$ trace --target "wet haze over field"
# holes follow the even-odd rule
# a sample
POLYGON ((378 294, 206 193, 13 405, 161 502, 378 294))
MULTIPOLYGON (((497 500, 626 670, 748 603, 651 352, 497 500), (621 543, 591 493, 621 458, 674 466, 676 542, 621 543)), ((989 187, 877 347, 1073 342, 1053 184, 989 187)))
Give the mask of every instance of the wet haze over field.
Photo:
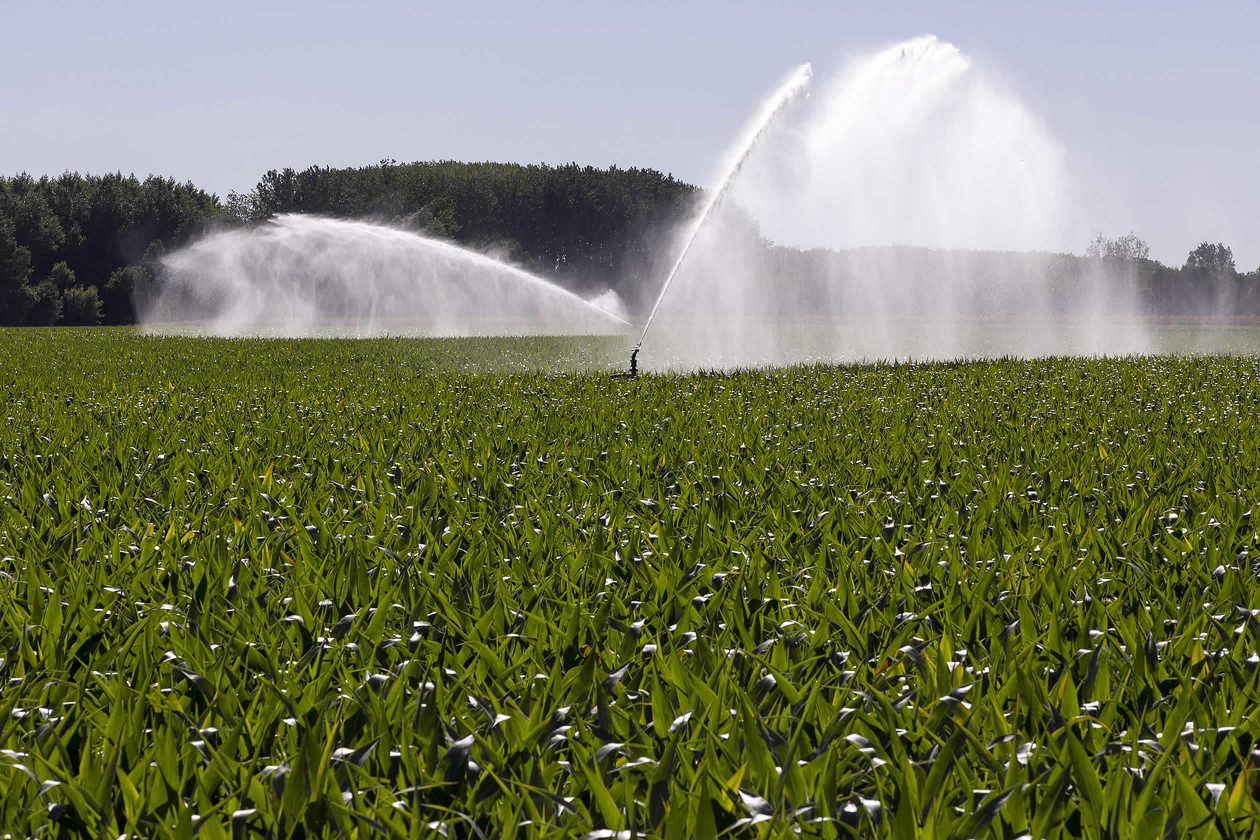
POLYGON ((1123 265, 1093 266, 1094 277, 1079 278, 1069 297, 1056 287, 1055 264, 1048 253, 1071 222, 1062 150, 1032 112, 973 67, 956 47, 928 35, 875 52, 822 82, 768 131, 730 188, 731 199, 702 232, 661 311, 659 327, 644 345, 645 363, 676 367, 789 363, 795 361, 1142 353, 1156 349, 1135 297, 1131 273, 1123 265), (752 221, 768 239, 800 248, 830 247, 822 283, 798 283, 784 266, 771 264, 749 228, 752 221))
POLYGON ((720 162, 706 202, 660 246, 658 287, 639 297, 655 304, 630 314, 611 290, 589 302, 525 271, 447 243, 368 223, 284 215, 255 229, 216 234, 167 258, 157 293, 141 307, 150 331, 192 330, 219 335, 626 335, 639 331, 645 369, 688 369, 830 361, 1239 350, 1239 331, 1219 318, 1156 323, 1139 303, 1134 264, 1114 260, 1067 263, 1055 246, 1089 225, 1089 206, 1078 206, 1062 148, 1035 114, 951 44, 925 35, 872 53, 819 82, 803 64, 770 94, 720 162), (765 239, 792 247, 768 249, 765 239))

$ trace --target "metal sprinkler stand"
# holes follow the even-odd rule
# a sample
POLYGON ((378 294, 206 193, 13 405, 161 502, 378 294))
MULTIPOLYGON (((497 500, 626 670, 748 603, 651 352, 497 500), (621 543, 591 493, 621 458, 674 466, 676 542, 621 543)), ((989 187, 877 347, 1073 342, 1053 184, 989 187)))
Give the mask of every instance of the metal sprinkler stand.
POLYGON ((640 348, 636 347, 632 352, 630 359, 630 366, 628 371, 612 374, 612 378, 637 378, 637 355, 640 348))

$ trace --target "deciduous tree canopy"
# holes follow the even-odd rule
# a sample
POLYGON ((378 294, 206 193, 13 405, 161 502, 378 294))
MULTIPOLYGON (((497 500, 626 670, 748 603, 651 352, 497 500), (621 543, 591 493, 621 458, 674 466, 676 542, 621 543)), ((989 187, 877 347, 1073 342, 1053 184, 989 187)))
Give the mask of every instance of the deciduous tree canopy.
POLYGON ((1229 247, 1221 243, 1203 242, 1189 253, 1185 266, 1186 270, 1221 275, 1233 275, 1235 271, 1235 264, 1232 251, 1229 247))
POLYGON ((139 265, 160 255, 167 246, 179 246, 225 216, 218 199, 190 184, 153 176, 144 179, 118 174, 97 176, 68 173, 55 178, 24 175, 0 179, 0 322, 11 324, 48 324, 72 320, 84 323, 130 323, 134 318, 130 288, 118 284, 106 286, 113 272, 128 265, 139 265))
POLYGON ((1144 260, 1149 258, 1149 245, 1132 232, 1114 239, 1108 238, 1100 234, 1091 242, 1086 252, 1086 256, 1093 258, 1110 259, 1130 261, 1144 260))

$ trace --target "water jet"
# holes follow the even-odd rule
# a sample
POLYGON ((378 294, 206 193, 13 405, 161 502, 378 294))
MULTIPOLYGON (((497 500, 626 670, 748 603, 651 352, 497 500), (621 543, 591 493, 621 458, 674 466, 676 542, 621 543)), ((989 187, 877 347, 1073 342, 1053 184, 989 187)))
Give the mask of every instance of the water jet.
POLYGON ((724 199, 737 175, 761 138, 772 123, 807 86, 812 76, 812 67, 808 62, 794 69, 785 80, 765 101, 736 144, 714 188, 695 216, 684 237, 681 249, 664 281, 646 320, 631 356, 630 376, 637 372, 637 355, 669 289, 706 223, 724 199))
MULTIPOLYGON (((1141 352, 1150 346, 1131 274, 1116 266, 1089 265, 1065 252, 1084 239, 1071 216, 1073 189, 1065 150, 1023 102, 954 46, 933 36, 922 36, 860 56, 810 86, 810 99, 779 119, 769 120, 792 96, 772 96, 705 205, 683 232, 682 247, 643 327, 638 347, 651 329, 659 367, 692 369, 814 362, 1141 352)), ((784 87, 788 93, 804 82, 797 73, 784 87)))
POLYGON ((599 296, 600 306, 522 269, 450 243, 395 228, 363 222, 290 214, 251 228, 216 233, 164 258, 158 289, 146 300, 138 301, 142 324, 149 332, 186 332, 225 336, 329 337, 412 336, 617 335, 631 326, 620 314, 609 310, 619 305, 611 291, 599 296))

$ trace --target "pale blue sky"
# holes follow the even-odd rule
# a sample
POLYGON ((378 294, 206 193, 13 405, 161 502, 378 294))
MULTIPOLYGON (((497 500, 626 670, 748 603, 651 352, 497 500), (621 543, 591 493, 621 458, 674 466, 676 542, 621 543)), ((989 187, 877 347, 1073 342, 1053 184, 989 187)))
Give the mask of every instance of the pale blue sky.
POLYGON ((703 185, 733 134, 788 67, 811 60, 820 78, 852 57, 917 34, 932 33, 954 43, 1019 96, 1063 145, 1073 176, 1093 192, 1078 210, 1090 229, 1116 234, 1133 230, 1151 242, 1154 257, 1179 265, 1190 248, 1207 237, 1231 245, 1243 271, 1260 263, 1260 0, 1226 2, 890 3, 540 3, 110 2, 0 2, 0 172, 122 171, 169 174, 219 193, 250 188, 268 168, 365 164, 384 158, 568 162, 650 166, 703 185))

